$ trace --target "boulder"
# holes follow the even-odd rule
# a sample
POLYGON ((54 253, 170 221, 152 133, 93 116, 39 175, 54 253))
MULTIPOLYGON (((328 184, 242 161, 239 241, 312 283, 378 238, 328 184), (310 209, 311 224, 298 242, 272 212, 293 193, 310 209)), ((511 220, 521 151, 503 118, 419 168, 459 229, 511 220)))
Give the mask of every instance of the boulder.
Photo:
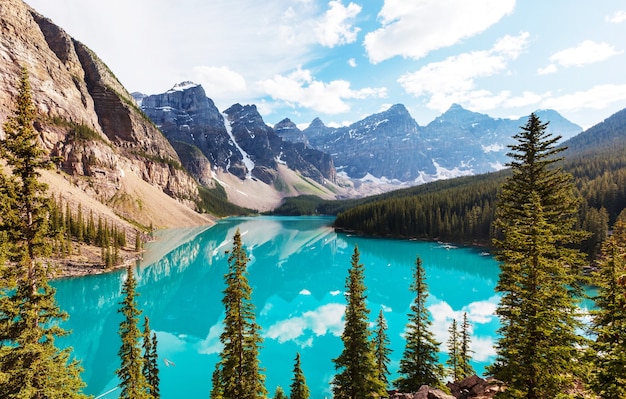
POLYGON ((497 392, 502 391, 502 384, 498 381, 494 379, 484 379, 478 376, 474 375, 460 381, 446 384, 453 396, 458 399, 468 399, 473 398, 480 399, 493 398, 497 392))

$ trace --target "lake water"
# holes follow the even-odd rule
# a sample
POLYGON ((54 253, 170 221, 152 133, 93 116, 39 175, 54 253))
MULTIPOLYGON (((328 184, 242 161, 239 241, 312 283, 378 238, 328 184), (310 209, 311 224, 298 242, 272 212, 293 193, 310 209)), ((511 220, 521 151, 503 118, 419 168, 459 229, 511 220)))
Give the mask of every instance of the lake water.
MULTIPOLYGON (((211 387, 211 377, 220 349, 219 337, 223 318, 222 295, 225 273, 228 268, 226 251, 232 248, 232 237, 238 227, 249 258, 249 279, 264 340, 260 354, 270 398, 278 384, 289 394, 294 359, 297 352, 301 353, 302 367, 313 399, 331 397, 330 382, 334 373, 333 359, 341 353, 345 282, 354 246, 358 245, 365 271, 370 319, 374 321, 380 309, 384 310, 391 342, 391 380, 395 379, 404 347, 402 335, 414 295, 409 289, 416 257, 422 258, 429 289, 428 307, 433 317, 432 330, 442 345, 441 361, 446 359, 447 330, 453 318, 460 322, 466 311, 473 326, 471 347, 474 352, 474 368, 481 374, 494 357, 493 342, 498 323, 494 314, 498 300, 494 292, 498 274, 497 262, 477 249, 452 247, 443 243, 365 238, 335 233, 330 226, 333 219, 321 217, 255 217, 227 219, 208 229, 188 229, 163 232, 160 240, 149 244, 143 261, 135 269, 139 307, 150 319, 151 328, 157 334, 162 398, 208 398, 211 387)), ((117 398, 115 369, 119 366, 118 352, 120 345, 118 330, 121 316, 117 311, 126 270, 113 273, 54 281, 59 306, 71 316, 64 326, 73 331, 71 336, 58 340, 60 345, 72 345, 75 356, 82 361, 87 393, 104 398, 117 398)))

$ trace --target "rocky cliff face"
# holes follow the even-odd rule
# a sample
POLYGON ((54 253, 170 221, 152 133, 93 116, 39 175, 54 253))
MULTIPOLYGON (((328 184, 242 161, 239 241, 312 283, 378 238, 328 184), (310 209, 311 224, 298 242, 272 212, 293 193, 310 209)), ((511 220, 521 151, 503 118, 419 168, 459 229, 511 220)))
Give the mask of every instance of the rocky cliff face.
POLYGON ((134 92, 135 99, 141 102, 142 109, 163 132, 174 146, 183 162, 199 181, 207 182, 208 178, 206 164, 208 163, 215 169, 220 169, 236 176, 240 179, 256 179, 270 185, 274 184, 278 177, 278 165, 282 164, 306 177, 323 184, 325 180, 334 182, 336 176, 332 159, 318 150, 283 140, 275 131, 265 123, 254 105, 243 106, 237 103, 220 114, 201 86, 189 82, 182 82, 165 93, 146 96, 134 92), (200 169, 190 166, 190 164, 204 163, 200 169))
POLYGON ((413 181, 418 179, 424 174, 433 174, 435 169, 427 152, 427 148, 420 136, 421 129, 403 105, 394 105, 387 111, 372 115, 347 127, 337 128, 326 127, 319 118, 315 120, 303 132, 312 146, 332 155, 339 171, 344 172, 352 178, 362 178, 369 175, 402 181, 413 181))
MULTIPOLYGON (((0 4, 0 125, 12 111, 21 69, 25 67, 29 73, 33 100, 39 113, 35 127, 40 131, 43 145, 50 154, 61 156, 62 160, 57 166, 90 195, 114 207, 110 200, 121 195, 120 182, 128 172, 137 174, 141 179, 191 207, 198 195, 197 184, 184 170, 175 150, 152 122, 143 115, 130 95, 101 60, 83 44, 73 39, 59 27, 20 0, 3 0, 0 4)), ((148 199, 135 199, 140 202, 148 199)))
MULTIPOLYGON (((457 176, 484 173, 502 169, 507 161, 508 145, 514 142, 513 137, 527 121, 527 117, 516 119, 499 119, 466 110, 455 104, 446 112, 425 127, 418 126, 403 105, 395 105, 386 111, 372 115, 347 127, 335 128, 327 127, 318 117, 302 132, 287 124, 274 127, 284 139, 305 143, 326 153, 331 154, 338 170, 355 179, 372 180, 382 179, 413 184, 457 176)), ((581 132, 582 128, 568 121, 553 110, 536 111, 542 121, 551 121, 547 130, 566 139, 581 132)))

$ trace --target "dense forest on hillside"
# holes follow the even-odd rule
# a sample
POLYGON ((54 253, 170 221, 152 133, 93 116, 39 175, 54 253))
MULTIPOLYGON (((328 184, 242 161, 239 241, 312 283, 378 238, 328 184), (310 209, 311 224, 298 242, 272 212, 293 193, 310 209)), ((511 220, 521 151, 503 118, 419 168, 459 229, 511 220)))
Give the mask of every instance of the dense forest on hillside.
MULTIPOLYGON (((275 212, 279 214, 322 214, 337 215, 335 227, 340 230, 369 235, 389 237, 435 239, 459 242, 488 244, 492 236, 491 226, 494 216, 494 205, 499 188, 510 171, 504 170, 500 172, 435 182, 362 199, 342 201, 324 201, 310 197, 289 199, 275 212)), ((591 232, 592 236, 582 243, 582 249, 589 254, 593 254, 620 213, 626 206, 626 142, 625 129, 626 112, 612 117, 567 143, 569 149, 565 152, 559 166, 572 175, 576 190, 581 199, 578 226, 591 232)))

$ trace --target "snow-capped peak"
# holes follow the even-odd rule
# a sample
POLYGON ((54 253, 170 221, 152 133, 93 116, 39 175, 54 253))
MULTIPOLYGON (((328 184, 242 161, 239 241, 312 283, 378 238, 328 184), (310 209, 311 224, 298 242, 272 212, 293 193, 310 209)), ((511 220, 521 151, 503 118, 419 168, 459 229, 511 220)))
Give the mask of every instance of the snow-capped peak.
POLYGON ((169 93, 178 91, 182 91, 195 87, 199 86, 200 85, 190 81, 185 81, 176 84, 167 92, 169 93))

